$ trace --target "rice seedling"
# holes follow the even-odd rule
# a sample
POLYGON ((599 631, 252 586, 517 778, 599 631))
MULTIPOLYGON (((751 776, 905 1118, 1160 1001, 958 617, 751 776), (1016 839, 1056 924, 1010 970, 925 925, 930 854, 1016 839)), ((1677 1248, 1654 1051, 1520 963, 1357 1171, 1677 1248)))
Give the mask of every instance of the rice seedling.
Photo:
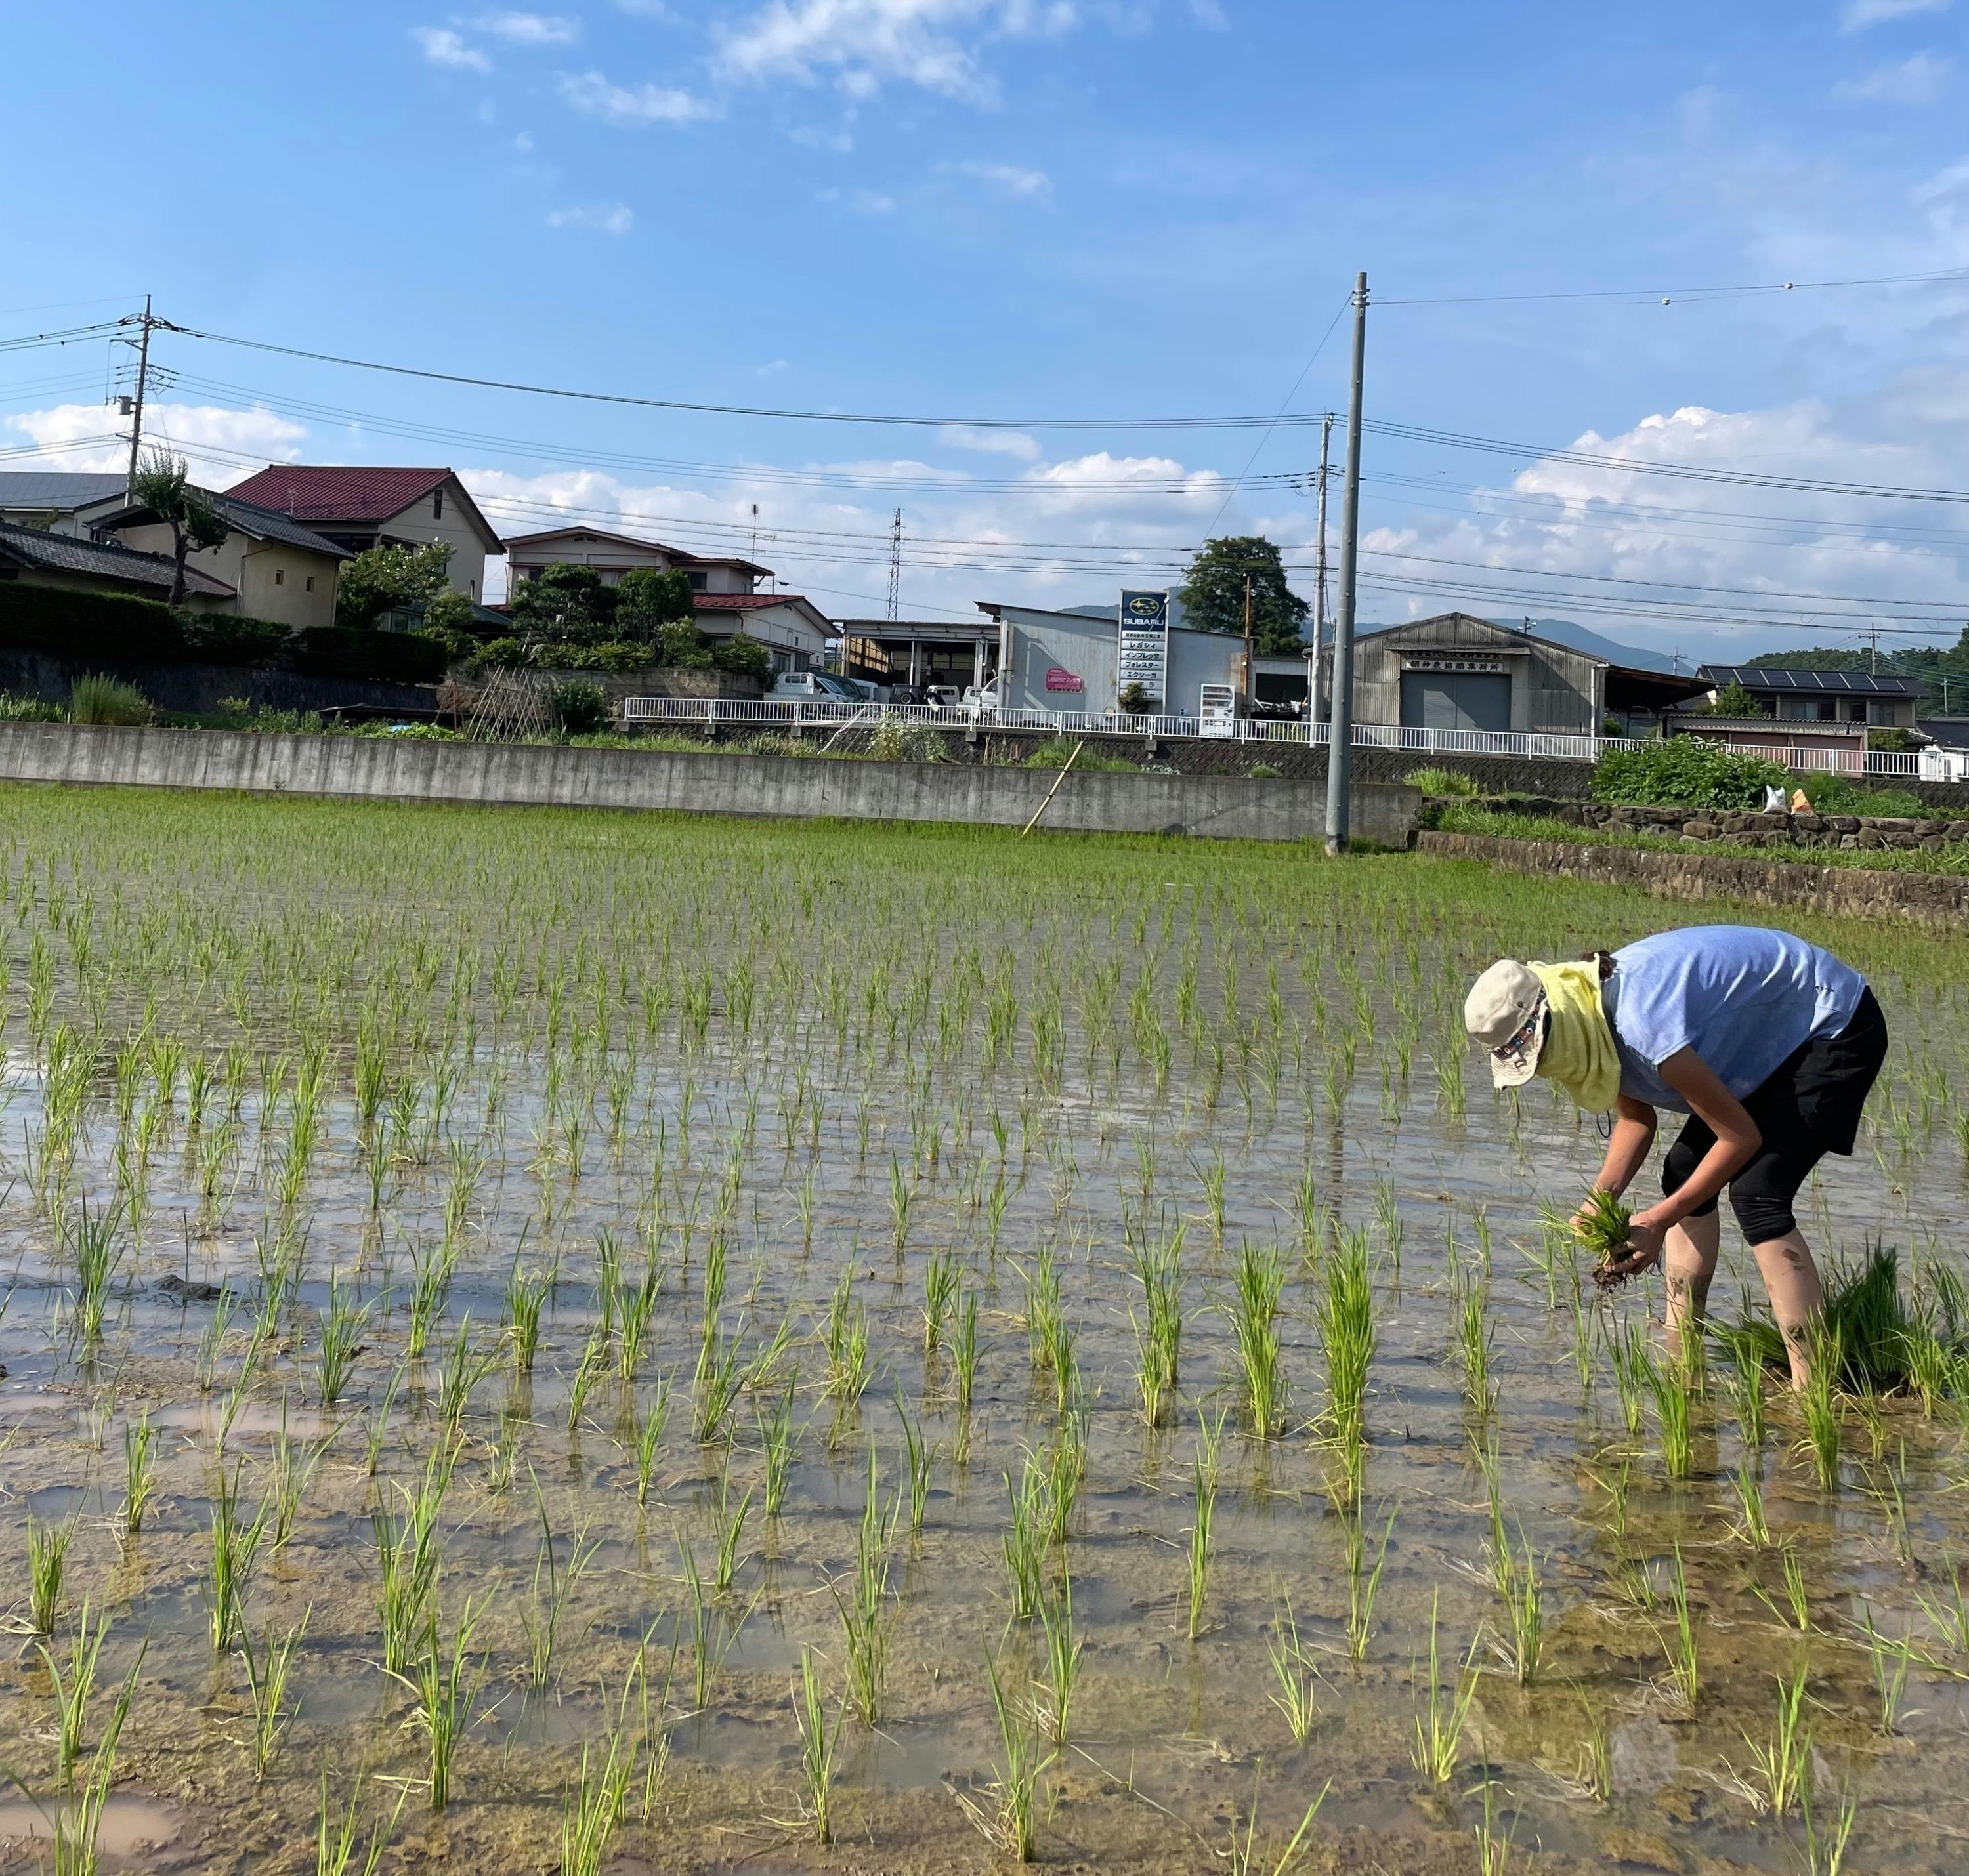
POLYGON ((793 1421, 795 1388, 790 1382, 776 1399, 770 1415, 761 1418, 760 1430, 765 1463, 762 1508, 767 1518, 778 1518, 783 1507, 797 1446, 797 1437, 793 1421))
POLYGON ((1917 1589, 1916 1602, 1948 1648, 1958 1654, 1969 1655, 1969 1592, 1966 1592, 1961 1562, 1950 1559, 1947 1568, 1948 1592, 1932 1594, 1917 1589))
POLYGON ((1805 1435, 1799 1450, 1809 1458, 1821 1492, 1836 1492, 1840 1482, 1842 1430, 1838 1379, 1844 1365, 1838 1331, 1822 1320, 1808 1336, 1808 1361, 1806 1382, 1798 1398, 1805 1435))
POLYGON ((212 1647, 216 1654, 223 1654, 244 1628, 244 1602, 262 1544, 268 1533, 272 1505, 264 1499, 250 1521, 242 1520, 238 1499, 239 1469, 236 1466, 229 1479, 221 1466, 217 1476, 210 1516, 210 1559, 206 1590, 212 1647))
POLYGON ((1738 1518, 1731 1528, 1731 1534, 1757 1550, 1770 1548, 1772 1541, 1765 1505, 1761 1471, 1754 1460, 1747 1453, 1730 1476, 1739 1508, 1738 1518))
POLYGON ((1018 1486, 1014 1486, 1009 1474, 1004 1479, 1010 1503, 1011 1518, 1001 1539, 1010 1589, 1012 1618, 1017 1622, 1030 1621, 1037 1614, 1043 1592, 1046 1553, 1052 1518, 1047 1472, 1029 1454, 1025 1458, 1018 1486))
POLYGON ((435 1598, 442 1547, 439 1520, 455 1465, 456 1450, 441 1443, 433 1449, 417 1490, 397 1486, 404 1510, 393 1515, 380 1500, 371 1512, 371 1526, 381 1574, 378 1613, 384 1644, 382 1666, 385 1673, 398 1677, 407 1670, 435 1598))
POLYGON ((1201 1631, 1208 1587, 1217 1485, 1214 1455, 1199 1454, 1195 1463, 1194 1518, 1189 1534, 1186 1588, 1188 1639, 1194 1642, 1201 1631))
MULTIPOLYGON (((520 1621, 527 1644, 527 1685, 534 1691, 546 1687, 553 1678, 556 1654, 569 1601, 600 1547, 598 1541, 590 1538, 585 1526, 577 1527, 569 1537, 565 1563, 561 1558, 553 1526, 538 1479, 532 1479, 541 1531, 532 1583, 533 1607, 521 1609, 520 1621)), ((430 1599, 427 1601, 427 1614, 435 1595, 435 1570, 430 1599)))
POLYGON ((381 1819, 371 1826, 366 1839, 362 1839, 362 1821, 364 1776, 358 1770, 346 1806, 337 1810, 331 1803, 329 1774, 325 1770, 321 1775, 316 1839, 316 1876, 377 1876, 409 1794, 400 1791, 396 1806, 386 1821, 381 1819))
POLYGON ((825 1391, 843 1414, 852 1410, 865 1392, 874 1375, 866 1311, 853 1301, 853 1270, 845 1268, 834 1292, 822 1333, 827 1366, 825 1391))
POLYGON ((1621 1281, 1613 1267, 1625 1256, 1631 1234, 1632 1208, 1610 1192, 1595 1187, 1585 1197, 1576 1226, 1568 1220, 1568 1233, 1594 1259, 1593 1275, 1595 1282, 1605 1289, 1621 1281))
POLYGON ((157 1434, 147 1412, 125 1424, 124 1431, 125 1468, 125 1494, 118 1519, 121 1533, 126 1542, 139 1536, 149 1504, 156 1489, 156 1469, 153 1454, 157 1434))
POLYGON ((907 1466, 910 1530, 913 1537, 920 1537, 930 1488, 936 1450, 925 1441, 920 1424, 910 1418, 900 1387, 896 1398, 898 1421, 904 1438, 907 1466))
POLYGON ((1457 1355, 1463 1372, 1465 1398, 1480 1418, 1487 1419, 1496 1406, 1497 1385, 1492 1372, 1493 1326, 1489 1317, 1487 1291, 1477 1285, 1464 1298, 1457 1315, 1457 1355))
POLYGON ((1515 1818, 1509 1831, 1499 1830, 1495 1810, 1495 1797, 1498 1782, 1486 1775, 1481 1787, 1482 1813, 1473 1831, 1478 1852, 1478 1876, 1507 1876, 1515 1848, 1516 1823, 1515 1818))
MULTIPOLYGON (((654 1475, 655 1465, 669 1417, 671 1401, 669 1382, 660 1381, 637 1426, 635 1447, 637 1507, 646 1506, 654 1475)), ((770 1507, 770 1471, 767 1504, 770 1507)))
POLYGON ((1283 1263, 1275 1248, 1260 1251, 1246 1242, 1241 1252, 1231 1311, 1236 1356, 1239 1367, 1243 1408, 1248 1429, 1260 1439, 1270 1439, 1283 1426, 1286 1398, 1286 1385, 1281 1369, 1281 1343, 1278 1317, 1284 1277, 1283 1263))
POLYGON ((74 1799, 57 1808, 51 1821, 53 1876, 95 1876, 99 1867, 97 1845, 104 1813, 111 1794, 122 1735, 128 1719, 148 1644, 140 1650, 115 1699, 74 1799))
POLYGON ((719 1476, 718 1500, 712 1515, 716 1539, 712 1576, 713 1588, 720 1596, 730 1595, 738 1570, 744 1560, 740 1548, 755 1492, 749 1488, 735 1508, 730 1503, 728 1471, 719 1476))
POLYGON ((1803 1859, 1805 1876, 1844 1876, 1848 1847, 1857 1819, 1857 1800, 1849 1792, 1842 1795, 1838 1810, 1823 1826, 1813 1804, 1813 1780, 1808 1771, 1799 1788, 1799 1801, 1804 1839, 1803 1859))
POLYGON ((1240 1836, 1237 1816, 1234 1811, 1228 1847, 1221 1859, 1234 1876, 1287 1876, 1302 1866, 1311 1853, 1307 1835, 1331 1789, 1330 1779, 1305 1811, 1295 1832, 1273 1858, 1270 1842, 1260 1846, 1257 1834, 1258 1810, 1257 1774, 1254 1773, 1253 1800, 1240 1836))
POLYGON ((503 1325, 515 1375, 524 1377, 532 1373, 539 1346, 541 1315, 554 1285, 554 1273, 550 1267, 527 1273, 515 1259, 504 1292, 503 1325))
POLYGON ((1698 1641, 1682 1552, 1679 1544, 1673 1550, 1674 1570, 1668 1581, 1666 1595, 1673 1625, 1671 1632, 1664 1636, 1658 1628, 1656 1635, 1668 1657, 1668 1685, 1683 1711, 1692 1714, 1696 1709, 1700 1689, 1698 1641))
POLYGON ((280 1744, 293 1723, 296 1710, 287 1703, 287 1684, 296 1654, 306 1635, 312 1605, 299 1623, 282 1636, 269 1627, 256 1651, 249 1631, 242 1628, 238 1650, 248 1674, 254 1716, 253 1755, 255 1781, 264 1782, 280 1744))
POLYGON ((1432 1598, 1427 1673, 1417 1665, 1414 1668, 1418 1706, 1413 1722, 1412 1758, 1416 1770, 1435 1785, 1445 1784, 1455 1775, 1477 1689, 1474 1641, 1463 1667, 1458 1685, 1446 1690, 1442 1683, 1439 1636, 1439 1592, 1432 1598))
POLYGON ((793 1686, 792 1699, 800 1740, 800 1767, 803 1814, 816 1842, 825 1846, 833 1842, 832 1793, 835 1775, 835 1759, 847 1706, 845 1697, 829 1724, 822 1682, 812 1648, 802 1648, 800 1679, 793 1686))
POLYGON ((1783 1605, 1760 1584, 1753 1584, 1753 1592, 1782 1625, 1800 1635, 1809 1635, 1812 1626, 1802 1563, 1795 1545, 1788 1541, 1780 1547, 1783 1605))
POLYGON ((327 1304, 320 1319, 316 1369, 319 1398, 324 1410, 331 1411, 337 1406, 351 1377, 361 1348, 361 1340, 373 1304, 357 1305, 352 1294, 344 1289, 339 1275, 331 1272, 327 1304))
POLYGON ((1294 1743, 1302 1745, 1309 1740, 1319 1719, 1318 1693, 1322 1677, 1302 1644, 1289 1597, 1284 1599, 1267 1643, 1267 1651, 1278 1689, 1270 1698, 1284 1716, 1294 1743))
POLYGON ((1578 1773, 1572 1781, 1575 1787, 1596 1803, 1605 1805, 1614 1794, 1612 1738, 1603 1711, 1582 1702, 1581 1719, 1585 1736, 1580 1746, 1578 1773))
POLYGON ((271 1476, 265 1497, 272 1512, 271 1548, 277 1552, 288 1544, 297 1521, 302 1499, 333 1437, 332 1434, 303 1450, 286 1433, 285 1405, 283 1402, 283 1426, 274 1442, 271 1476))
POLYGON ((73 1790, 75 1768, 82 1757, 89 1704, 92 1694, 101 1649, 111 1625, 105 1615, 92 1628, 89 1605, 85 1599, 70 1641, 66 1672, 44 1641, 35 1643, 53 1690, 57 1719, 57 1780, 63 1793, 73 1790))
POLYGON ((923 1345, 926 1359, 933 1360, 941 1348, 959 1288, 959 1268, 954 1253, 933 1253, 926 1262, 924 1275, 923 1345))
POLYGON ((957 1407, 961 1414, 968 1414, 974 1397, 979 1347, 978 1332, 978 1300, 975 1291, 966 1288, 958 1305, 956 1330, 952 1350, 957 1407))
POLYGON ((628 1688, 624 1689, 621 1717, 607 1736, 605 1751, 597 1754, 591 1744, 584 1744, 579 1770, 563 1800, 560 1876, 599 1876, 608 1863, 625 1809, 628 1787, 634 1773, 636 1749, 627 1735, 628 1688))
POLYGON ((1152 1428, 1169 1424, 1179 1388, 1182 1318, 1181 1289, 1183 1228, 1179 1223, 1170 1235, 1151 1241, 1145 1233, 1136 1236, 1131 1246, 1134 1273, 1143 1292, 1142 1314, 1129 1311, 1137 1346, 1137 1386, 1144 1420, 1152 1428))
POLYGON ((1002 1746, 996 1777, 980 1797, 961 1789, 955 1794, 967 1817, 994 1847, 1022 1865, 1036 1860, 1043 1782, 1058 1754, 1041 1739, 1023 1705, 1008 1697, 994 1657, 987 1655, 988 1679, 1002 1746))
MULTIPOLYGON (((577 1433, 586 1417, 588 1403, 595 1388, 611 1371, 612 1339, 605 1325, 598 1322, 592 1326, 568 1382, 564 1424, 571 1437, 577 1433)), ((735 1373, 725 1378, 731 1394, 735 1394, 736 1382, 735 1373)), ((700 1414, 706 1405, 704 1391, 700 1385, 699 1402, 700 1414)), ((735 1351, 731 1359, 735 1367, 735 1351)))
POLYGON ((1498 1650, 1521 1686, 1530 1685, 1536 1680, 1542 1658, 1545 1622, 1544 1594, 1536 1558, 1520 1528, 1521 1554, 1513 1553, 1498 1528, 1492 1542, 1492 1570, 1495 1584, 1506 1611, 1507 1635, 1498 1650))
POLYGON ((1364 1661, 1374 1631, 1374 1613, 1399 1507, 1390 1511, 1371 1570, 1367 1566, 1365 1534, 1358 1513, 1343 1520, 1348 1585, 1347 1647, 1349 1660, 1357 1667, 1364 1661))
POLYGON ((1743 1734, 1753 1758, 1750 1777, 1737 1777, 1737 1786, 1758 1812, 1782 1817, 1796 1804, 1809 1774, 1812 1733, 1802 1719, 1807 1667, 1802 1661, 1791 1678, 1777 1677, 1777 1706, 1771 1734, 1763 1743, 1743 1734))
POLYGON ((1693 1376, 1682 1357, 1672 1354, 1659 1362, 1643 1348, 1641 1353, 1641 1373, 1655 1404, 1665 1469, 1670 1480, 1685 1481, 1692 1476, 1694 1470, 1693 1376))
POLYGON ((1906 1713, 1904 1701, 1906 1677, 1914 1656, 1911 1631, 1905 1630, 1898 1641, 1891 1641, 1877 1627, 1870 1605, 1864 1605, 1860 1632, 1868 1651, 1870 1669, 1878 1705, 1877 1729, 1885 1737, 1898 1735, 1906 1713))
POLYGON ((881 1503, 876 1454, 871 1443, 863 1516, 858 1529, 854 1569, 845 1589, 838 1579, 829 1584, 842 1625, 846 1662, 848 1706, 870 1728, 879 1724, 886 1686, 891 1628, 890 1551, 899 1506, 881 1503))
POLYGON ((1328 1492, 1341 1505, 1358 1504, 1366 1440, 1365 1402, 1367 1386, 1377 1341, 1366 1233, 1343 1230, 1338 1232, 1325 1267, 1325 1285, 1315 1312, 1315 1325, 1322 1346, 1327 1371, 1328 1437, 1336 1458, 1338 1486, 1329 1482, 1328 1492))
POLYGON ((393 1675, 410 1693, 413 1709, 405 1725, 423 1734, 427 1749, 427 1783, 430 1810, 442 1813, 449 1804, 456 1751, 474 1720, 475 1707, 489 1668, 484 1657, 475 1663, 469 1657, 470 1643, 485 1603, 466 1599, 453 1630, 448 1657, 444 1646, 434 1595, 425 1610, 421 1642, 405 1670, 393 1675))

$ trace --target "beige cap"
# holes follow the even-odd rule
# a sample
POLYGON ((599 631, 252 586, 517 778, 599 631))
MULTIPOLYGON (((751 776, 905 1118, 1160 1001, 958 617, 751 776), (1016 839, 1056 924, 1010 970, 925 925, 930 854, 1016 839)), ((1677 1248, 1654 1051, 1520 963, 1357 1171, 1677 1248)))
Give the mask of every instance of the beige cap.
POLYGON ((1464 1020, 1470 1035, 1489 1049, 1494 1087, 1502 1088, 1521 1086, 1533 1077, 1545 1039, 1546 993, 1538 977, 1526 964, 1515 960, 1499 960, 1479 976, 1466 998, 1464 1020))

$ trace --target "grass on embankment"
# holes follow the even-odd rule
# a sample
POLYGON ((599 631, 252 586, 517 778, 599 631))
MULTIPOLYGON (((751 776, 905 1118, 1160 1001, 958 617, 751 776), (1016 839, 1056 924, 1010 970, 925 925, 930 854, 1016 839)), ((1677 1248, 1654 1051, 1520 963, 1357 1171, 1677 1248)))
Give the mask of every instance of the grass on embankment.
POLYGON ((1730 857, 1938 875, 1969 876, 1969 842, 1952 842, 1939 849, 1848 849, 1817 847, 1769 847, 1722 840, 1692 842, 1679 836, 1628 828, 1583 827, 1552 817, 1523 814, 1456 801, 1433 805, 1427 825, 1440 831, 1681 854, 1693 852, 1730 857))

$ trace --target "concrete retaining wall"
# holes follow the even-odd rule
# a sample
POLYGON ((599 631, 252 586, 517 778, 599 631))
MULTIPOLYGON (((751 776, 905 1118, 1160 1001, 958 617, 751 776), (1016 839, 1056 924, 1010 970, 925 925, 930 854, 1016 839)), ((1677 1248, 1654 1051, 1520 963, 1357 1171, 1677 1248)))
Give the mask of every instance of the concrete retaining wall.
MULTIPOLYGON (((0 780, 291 793, 375 799, 1023 826, 1040 805, 1055 778, 1050 772, 972 766, 414 740, 339 736, 294 736, 0 723, 0 780)), ((1273 779, 1075 772, 1067 776, 1040 824, 1043 828, 1296 841, 1318 838, 1324 826, 1324 790, 1315 782, 1273 779)), ((1353 830, 1361 839, 1396 848, 1409 844, 1422 798, 1415 789, 1367 786, 1356 791, 1353 830)))
POLYGON ((1685 854, 1424 830, 1417 838, 1417 850, 1426 853, 1484 860, 1524 873, 1637 886, 1658 896, 1687 902, 1725 899, 1840 916, 1897 916, 1944 927, 1969 926, 1969 877, 1800 863, 1692 853, 1685 854))
POLYGON ((437 707, 436 687, 326 677, 271 669, 72 658, 53 651, 0 647, 0 690, 66 705, 75 678, 99 672, 135 685, 159 710, 192 715, 215 713, 221 699, 238 698, 268 708, 303 711, 353 709, 429 714, 437 707))

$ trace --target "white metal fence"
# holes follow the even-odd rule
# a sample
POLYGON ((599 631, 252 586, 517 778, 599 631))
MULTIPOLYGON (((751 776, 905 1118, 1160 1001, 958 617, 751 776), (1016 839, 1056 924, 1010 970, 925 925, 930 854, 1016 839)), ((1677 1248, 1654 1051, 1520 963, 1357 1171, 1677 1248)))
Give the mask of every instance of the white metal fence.
MULTIPOLYGON (((975 716, 965 708, 798 700, 722 700, 630 697, 623 704, 624 722, 689 728, 730 727, 790 730, 872 727, 881 722, 920 723, 946 729, 968 729, 975 716)), ((1393 750, 1426 758, 1490 756, 1594 762, 1604 753, 1645 747, 1643 740, 1571 734, 1448 730, 1355 724, 1350 739, 1354 747, 1393 750)), ((981 728, 1035 731, 1066 736, 1105 736, 1173 740, 1199 738, 1204 731, 1198 717, 1001 708, 975 719, 981 728)), ((1740 744, 1726 744, 1729 752, 1779 759, 1793 771, 1963 780, 1961 762, 1949 767, 1942 753, 1793 747, 1782 752, 1740 744)), ((1330 742, 1330 724, 1267 717, 1242 717, 1232 726, 1212 726, 1215 734, 1247 742, 1325 747, 1330 742)))

